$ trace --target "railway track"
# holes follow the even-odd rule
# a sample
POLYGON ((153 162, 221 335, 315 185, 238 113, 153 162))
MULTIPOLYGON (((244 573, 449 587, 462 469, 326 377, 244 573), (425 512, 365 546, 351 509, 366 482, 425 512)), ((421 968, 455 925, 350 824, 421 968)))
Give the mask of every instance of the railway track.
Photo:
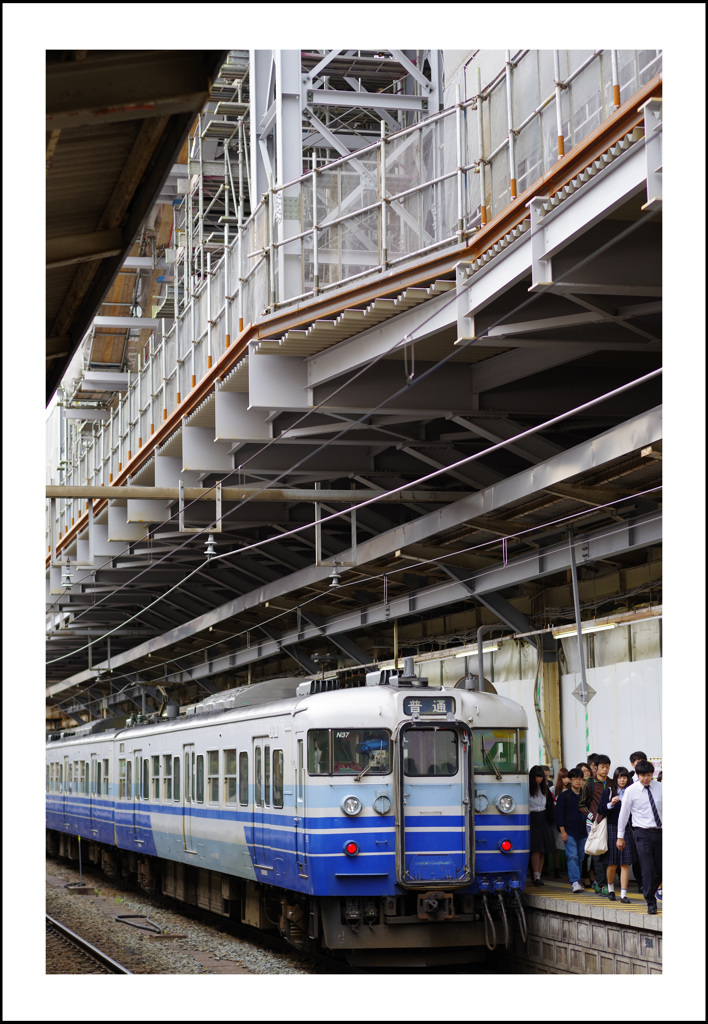
POLYGON ((120 974, 129 975, 133 973, 97 948, 50 916, 46 914, 46 974, 120 974))

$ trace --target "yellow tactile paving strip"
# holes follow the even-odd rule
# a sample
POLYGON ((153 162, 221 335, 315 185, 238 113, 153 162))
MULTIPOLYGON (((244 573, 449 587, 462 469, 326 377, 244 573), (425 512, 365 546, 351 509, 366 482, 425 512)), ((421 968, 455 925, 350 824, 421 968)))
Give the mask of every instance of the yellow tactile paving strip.
MULTIPOLYGON (((597 895, 592 889, 584 889, 583 893, 572 893, 570 889, 570 883, 544 881, 544 885, 540 887, 534 886, 532 880, 527 880, 526 891, 527 897, 547 898, 556 902, 565 902, 624 911, 647 916, 647 905, 643 896, 634 890, 627 893, 629 904, 625 904, 620 901, 620 890, 616 882, 615 887, 616 900, 614 902, 605 897, 597 895)), ((650 916, 662 917, 662 901, 657 901, 657 915, 650 916)))

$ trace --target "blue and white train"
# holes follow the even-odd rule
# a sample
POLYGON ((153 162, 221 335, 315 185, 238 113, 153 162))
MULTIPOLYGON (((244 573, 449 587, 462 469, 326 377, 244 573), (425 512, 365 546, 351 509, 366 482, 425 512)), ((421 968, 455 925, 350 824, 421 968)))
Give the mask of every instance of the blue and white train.
POLYGON ((76 858, 78 836, 85 856, 112 875, 134 875, 144 887, 264 929, 277 929, 297 947, 337 951, 354 963, 378 962, 388 950, 410 963, 481 959, 500 937, 508 945, 514 919, 525 933, 522 902, 529 852, 529 827, 525 712, 514 701, 474 687, 477 677, 469 677, 454 688, 433 687, 414 675, 410 661, 407 674, 375 671, 359 682, 276 680, 228 691, 167 717, 106 730, 104 721, 50 737, 46 750, 48 852, 76 858))

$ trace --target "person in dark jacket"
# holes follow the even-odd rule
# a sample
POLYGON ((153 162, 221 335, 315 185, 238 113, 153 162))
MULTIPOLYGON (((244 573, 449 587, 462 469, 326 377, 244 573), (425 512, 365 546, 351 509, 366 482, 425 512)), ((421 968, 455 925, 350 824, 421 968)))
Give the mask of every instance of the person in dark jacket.
POLYGON ((585 817, 580 809, 580 797, 583 780, 582 773, 578 768, 569 770, 570 787, 558 796, 555 807, 556 823, 565 846, 569 878, 572 892, 583 893, 584 889, 580 881, 581 874, 580 865, 582 861, 587 834, 585 817))
MULTIPOLYGON (((580 801, 580 810, 586 817, 586 826, 588 834, 594 820, 604 791, 608 783, 608 777, 610 766, 610 758, 603 754, 597 754, 596 759, 597 768, 595 777, 586 781, 583 786, 580 801)), ((608 895, 605 866, 599 857, 593 857, 594 880, 592 887, 596 893, 604 896, 608 895)))

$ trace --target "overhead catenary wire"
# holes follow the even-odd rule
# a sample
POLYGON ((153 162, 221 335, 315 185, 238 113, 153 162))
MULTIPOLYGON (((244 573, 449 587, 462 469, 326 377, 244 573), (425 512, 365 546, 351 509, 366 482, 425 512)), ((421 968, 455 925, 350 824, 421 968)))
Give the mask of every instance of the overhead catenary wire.
MULTIPOLYGON (((517 441, 549 427, 583 410, 658 376, 661 372, 660 368, 640 378, 578 407, 531 428, 471 456, 466 457, 451 465, 439 469, 418 479, 413 486, 427 481, 509 445, 517 441)), ((407 379, 403 387, 357 419, 347 423, 338 434, 324 442, 270 482, 268 486, 272 486, 320 452, 343 437, 356 426, 375 413, 386 407, 388 403, 403 394, 410 388, 426 378, 457 355, 457 351, 449 354, 414 379, 407 379)), ((566 272, 566 276, 575 272, 591 259, 596 259, 604 250, 609 248, 636 229, 640 225, 653 218, 656 214, 650 211, 591 254, 578 262, 566 272)), ((359 369, 343 384, 338 387, 315 407, 304 414, 290 429, 302 423, 325 403, 331 401, 338 393, 390 352, 394 351, 402 342, 395 342, 389 350, 359 369)), ((118 593, 127 586, 132 585, 146 573, 177 553, 192 542, 194 535, 175 548, 134 577, 92 605, 92 611, 101 603, 118 593)), ((306 524, 302 527, 243 547, 231 553, 222 553, 214 558, 222 558, 228 555, 257 548, 311 528, 312 524, 306 524)), ((51 664, 77 654, 122 628, 141 613, 137 613, 107 633, 86 645, 46 663, 51 664)), ((489 331, 502 324, 510 316, 527 306, 548 289, 543 289, 520 302, 511 310, 506 313, 487 329, 489 331)), ((356 510, 376 502, 381 496, 375 496, 368 500, 331 514, 319 521, 325 522, 347 515, 356 510)), ((181 581, 142 611, 146 611, 165 596, 185 583, 200 567, 193 570, 181 581)), ((252 456, 249 462, 277 442, 277 438, 271 440, 252 456)), ((242 507, 249 500, 255 500, 256 494, 253 498, 239 503, 231 510, 222 516, 222 520, 242 507)), ((457 350, 462 351, 474 343, 478 343, 487 335, 483 335, 466 343, 457 350)), ((383 493, 391 495, 411 487, 410 483, 383 493)), ((247 462, 228 474, 224 479, 229 479, 236 474, 242 472, 247 462)), ((416 341, 410 333, 405 339, 406 344, 416 341)), ((426 319, 415 331, 422 331, 428 322, 426 319)), ((464 287, 469 289, 474 281, 473 277, 464 287)), ((443 308, 457 300, 456 294, 443 308)), ((209 528, 205 527, 197 536, 207 533, 209 528)), ((73 621, 78 621, 83 613, 79 613, 73 621)), ((94 573, 88 573, 86 578, 94 573)))
MULTIPOLYGON (((639 378, 554 417, 541 424, 520 433, 513 438, 499 442, 481 451, 465 457, 448 466, 434 470, 417 480, 416 484, 424 483, 438 476, 467 464, 537 432, 545 429, 627 391, 662 374, 663 369, 659 368, 639 378)), ((73 652, 69 652, 46 663, 52 664, 99 642, 129 623, 188 581, 203 566, 199 565, 179 582, 144 608, 102 636, 73 652)), ((294 536, 312 528, 312 523, 306 523, 278 535, 245 545, 235 551, 216 554, 209 559, 209 564, 213 565, 219 559, 261 548, 274 541, 294 536)), ((378 501, 380 496, 376 495, 371 498, 357 503, 344 510, 332 513, 318 521, 323 523, 368 506, 378 501)), ((407 489, 411 485, 407 484, 389 490, 388 494, 395 494, 407 489)))
MULTIPOLYGON (((493 568, 475 570, 468 576, 433 585, 429 588, 429 592, 440 592, 459 584, 474 583, 497 569, 493 568)), ((250 633, 253 627, 249 626, 236 633, 203 646, 195 651, 189 652, 190 655, 196 655, 203 654, 215 647, 232 641, 250 633)), ((363 580, 359 579, 355 582, 342 584, 343 589, 349 586, 359 585, 363 582, 371 581, 400 572, 409 571, 417 566, 408 566, 372 575, 363 580)), ((491 546, 500 544, 502 540, 498 538, 493 541, 489 541, 450 553, 451 556, 491 546)), ((261 622, 259 626, 267 626, 292 613, 295 609, 288 609, 279 611, 261 622)), ((586 509, 572 515, 551 523, 548 525, 557 525, 570 519, 576 519, 587 515, 594 511, 593 509, 586 509)), ((606 531, 599 535, 599 538, 611 537, 625 528, 624 524, 614 529, 606 531)), ((299 603, 301 609, 311 603, 321 599, 322 595, 318 593, 299 603)), ((164 665, 177 660, 173 657, 150 666, 150 671, 160 670, 164 665)), ((537 555, 530 555, 513 560, 515 565, 520 565, 534 559, 537 555)), ((534 527, 530 527, 528 531, 521 531, 520 533, 529 532, 547 528, 544 524, 534 527)), ((661 514, 646 520, 650 523, 662 519, 661 514)), ((127 678, 128 672, 117 676, 112 676, 112 680, 127 678)), ((87 690, 72 694, 66 701, 74 699, 87 690)), ((160 678, 164 680, 170 678, 161 672, 160 678)), ((180 675, 188 671, 190 667, 180 670, 180 675)), ((205 566, 202 565, 193 571, 196 572, 205 566)), ((627 496, 626 500, 631 500, 634 496, 627 496)), ((134 681, 131 685, 137 685, 134 681)), ((422 566, 422 562, 417 564, 422 566)))

